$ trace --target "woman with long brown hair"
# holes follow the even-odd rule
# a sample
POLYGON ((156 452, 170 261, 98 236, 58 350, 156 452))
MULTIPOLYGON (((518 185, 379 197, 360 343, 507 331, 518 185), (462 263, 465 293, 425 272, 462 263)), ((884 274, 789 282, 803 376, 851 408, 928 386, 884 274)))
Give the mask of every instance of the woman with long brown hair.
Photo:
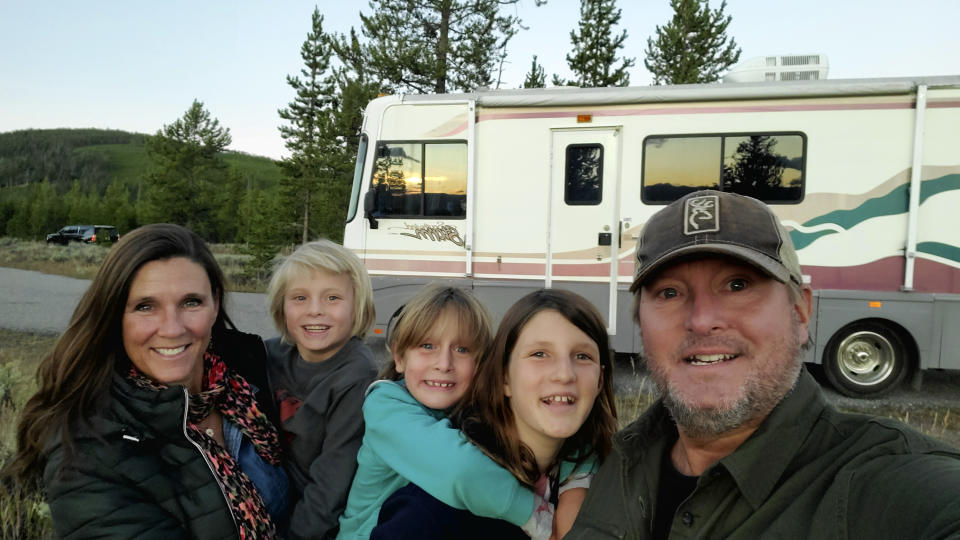
POLYGON ((268 395, 264 346, 259 337, 236 332, 225 311, 224 276, 208 248, 197 235, 178 225, 159 224, 142 227, 123 237, 113 248, 75 310, 69 326, 38 368, 39 390, 26 404, 17 432, 18 450, 5 472, 22 482, 42 482, 57 534, 62 537, 185 537, 200 538, 273 537, 286 512, 287 480, 280 463, 276 412, 268 395))
MULTIPOLYGON (((603 459, 609 452, 616 421, 612 379, 612 359, 605 324, 596 309, 584 298, 564 290, 547 289, 528 294, 515 303, 503 317, 487 357, 482 361, 468 394, 450 417, 469 439, 522 482, 555 506, 560 492, 570 487, 584 487, 588 482, 563 485, 563 481, 582 481, 591 475, 580 472, 603 459)), ((503 538, 524 537, 520 529, 505 522, 478 517, 439 502, 412 483, 398 491, 384 503, 371 539, 436 538, 503 538)), ((578 505, 571 512, 559 515, 553 535, 560 537, 571 527, 578 505)))

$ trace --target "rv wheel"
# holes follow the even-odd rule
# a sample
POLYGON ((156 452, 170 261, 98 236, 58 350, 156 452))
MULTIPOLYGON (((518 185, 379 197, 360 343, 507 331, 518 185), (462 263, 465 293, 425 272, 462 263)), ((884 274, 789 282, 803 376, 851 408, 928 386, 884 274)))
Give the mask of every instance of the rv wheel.
POLYGON ((851 397, 876 397, 898 386, 905 377, 907 370, 906 348, 899 334, 884 324, 876 322, 857 322, 845 326, 832 337, 825 350, 823 361, 825 374, 832 385, 840 392, 851 397))

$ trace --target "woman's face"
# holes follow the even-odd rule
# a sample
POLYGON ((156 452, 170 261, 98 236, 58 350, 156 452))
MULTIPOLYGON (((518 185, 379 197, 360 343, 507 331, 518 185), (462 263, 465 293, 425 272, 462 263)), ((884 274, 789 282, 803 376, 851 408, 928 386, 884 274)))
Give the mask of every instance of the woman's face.
POLYGON ((521 441, 533 450, 539 462, 552 460, 564 441, 578 431, 588 416, 599 393, 602 373, 597 344, 585 333, 570 322, 557 311, 544 309, 530 319, 521 331, 509 358, 505 391, 515 418, 518 435, 521 441))
POLYGON ((139 269, 132 281, 122 320, 122 341, 126 353, 136 368, 156 382, 168 385, 179 384, 185 386, 193 393, 199 392, 202 379, 203 367, 202 359, 210 340, 213 326, 218 314, 219 305, 213 296, 207 274, 202 266, 186 258, 175 258, 148 262, 139 269))

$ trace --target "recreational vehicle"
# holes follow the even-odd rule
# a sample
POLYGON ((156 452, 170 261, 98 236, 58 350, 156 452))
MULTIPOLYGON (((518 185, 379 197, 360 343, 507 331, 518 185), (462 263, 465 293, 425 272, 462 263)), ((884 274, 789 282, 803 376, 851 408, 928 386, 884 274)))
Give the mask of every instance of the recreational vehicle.
POLYGON ((797 81, 586 89, 564 88, 482 91, 462 94, 386 96, 372 101, 366 109, 343 243, 363 259, 373 280, 378 318, 375 332, 382 334, 398 308, 424 283, 441 280, 473 289, 497 318, 521 295, 540 287, 566 288, 588 297, 606 317, 613 345, 619 353, 641 353, 639 333, 632 321, 631 281, 636 238, 649 216, 682 194, 706 187, 751 195, 771 204, 790 234, 815 297, 807 362, 821 363, 831 383, 849 396, 875 395, 908 380, 918 387, 924 369, 960 369, 960 76, 916 78, 797 81))

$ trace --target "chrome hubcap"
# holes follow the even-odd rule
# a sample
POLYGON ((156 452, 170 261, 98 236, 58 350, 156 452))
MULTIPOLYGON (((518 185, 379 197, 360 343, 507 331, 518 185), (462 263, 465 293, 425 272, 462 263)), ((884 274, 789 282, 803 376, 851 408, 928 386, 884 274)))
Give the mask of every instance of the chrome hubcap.
POLYGON ((894 347, 887 338, 880 334, 870 331, 861 331, 852 334, 844 339, 838 347, 837 358, 841 374, 849 381, 859 385, 869 386, 883 382, 891 375, 896 361, 894 347))

